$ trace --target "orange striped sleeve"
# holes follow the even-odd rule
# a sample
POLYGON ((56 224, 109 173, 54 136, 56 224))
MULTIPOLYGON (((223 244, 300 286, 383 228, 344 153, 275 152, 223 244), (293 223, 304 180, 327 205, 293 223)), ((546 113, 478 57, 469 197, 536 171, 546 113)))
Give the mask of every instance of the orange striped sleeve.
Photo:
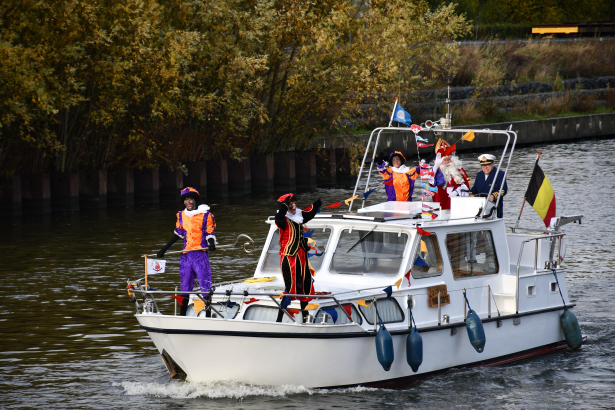
POLYGON ((211 234, 214 233, 216 226, 215 220, 213 214, 210 213, 207 222, 207 227, 206 232, 207 234, 211 234))

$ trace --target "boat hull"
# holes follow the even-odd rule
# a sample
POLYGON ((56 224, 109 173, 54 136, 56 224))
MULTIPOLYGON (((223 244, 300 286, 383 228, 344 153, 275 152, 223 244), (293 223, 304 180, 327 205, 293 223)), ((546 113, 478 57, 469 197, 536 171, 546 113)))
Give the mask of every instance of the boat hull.
POLYGON ((483 352, 479 353, 471 346, 464 324, 420 331, 423 341, 423 362, 417 373, 413 373, 406 361, 406 345, 407 329, 388 328, 392 332, 395 359, 389 372, 385 371, 378 362, 374 334, 361 331, 357 325, 300 325, 259 322, 207 319, 152 315, 137 315, 140 324, 148 332, 159 351, 166 351, 177 364, 186 372, 188 381, 200 383, 224 380, 231 380, 260 385, 300 385, 311 388, 340 387, 359 385, 393 387, 406 385, 414 380, 453 368, 503 364, 566 348, 563 334, 559 322, 562 309, 483 322, 487 342, 483 352))

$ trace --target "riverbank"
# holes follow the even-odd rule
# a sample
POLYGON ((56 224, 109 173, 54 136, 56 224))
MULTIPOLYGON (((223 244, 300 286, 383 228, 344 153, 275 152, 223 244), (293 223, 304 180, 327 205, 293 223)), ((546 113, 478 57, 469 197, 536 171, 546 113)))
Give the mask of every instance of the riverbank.
MULTIPOLYGON (((602 114, 583 115, 542 119, 467 125, 457 125, 453 122, 454 128, 504 130, 512 126, 512 130, 518 134, 517 146, 521 146, 539 143, 558 143, 597 137, 608 138, 615 137, 615 113, 604 113, 602 114)), ((402 150, 407 158, 418 153, 413 133, 408 127, 408 131, 384 131, 381 135, 381 142, 378 149, 402 150)), ((506 138, 500 135, 487 134, 476 138, 472 141, 458 141, 456 150, 460 152, 499 147, 506 143, 506 138)), ((340 136, 333 136, 320 139, 317 144, 328 147, 349 146, 349 141, 358 146, 366 146, 371 132, 340 136)), ((459 138, 450 133, 432 131, 421 135, 431 143, 435 143, 439 137, 452 144, 459 138)), ((434 148, 421 148, 418 152, 422 155, 427 155, 432 152, 434 148)))

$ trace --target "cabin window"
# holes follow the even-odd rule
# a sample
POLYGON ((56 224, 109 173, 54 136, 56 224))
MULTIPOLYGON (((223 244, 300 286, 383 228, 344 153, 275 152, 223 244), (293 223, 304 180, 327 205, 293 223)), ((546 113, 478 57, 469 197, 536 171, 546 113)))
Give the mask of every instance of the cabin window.
MULTIPOLYGON (((237 314, 239 310, 239 304, 236 303, 232 306, 228 307, 221 302, 217 302, 212 306, 226 319, 233 319, 237 314)), ((196 314, 194 308, 194 304, 188 306, 186 316, 191 317, 206 317, 206 310, 201 307, 198 314, 196 314)), ((219 315, 213 310, 211 310, 212 317, 219 315)))
POLYGON ((397 232, 382 232, 363 230, 351 230, 347 229, 342 231, 330 267, 330 272, 340 274, 369 274, 396 275, 399 271, 408 237, 406 233, 401 235, 397 232))
MULTIPOLYGON (((336 305, 335 310, 337 313, 337 320, 334 324, 344 324, 351 323, 347 316, 346 312, 336 305)), ((353 304, 343 304, 343 308, 350 307, 351 311, 351 317, 354 322, 358 324, 362 324, 362 319, 360 315, 356 309, 353 304)), ((323 315, 324 311, 320 309, 317 314, 315 320, 316 323, 320 323, 323 315)), ((333 319, 329 316, 326 323, 330 323, 333 324, 333 319)))
MULTIPOLYGON (((331 234, 331 228, 318 228, 314 228, 313 232, 310 238, 306 238, 310 247, 309 254, 314 256, 309 257, 309 261, 313 269, 317 271, 322 267, 323 256, 319 256, 314 255, 316 252, 320 255, 325 251, 331 234)), ((265 273, 280 273, 280 257, 279 252, 280 248, 279 237, 279 230, 276 230, 273 235, 261 270, 265 273)))
POLYGON ((454 233, 446 235, 446 245, 454 277, 456 279, 482 275, 495 274, 499 272, 499 266, 492 235, 490 231, 474 231, 470 232, 454 233))
MULTIPOLYGON (((249 306, 244 315, 244 320, 248 320, 270 322, 275 322, 277 319, 279 308, 271 306, 253 305, 254 306, 249 306)), ((282 323, 294 323, 285 313, 282 319, 282 323)), ((294 313, 301 315, 300 311, 299 313, 294 313)))
POLYGON ((435 234, 431 234, 428 236, 419 236, 420 240, 420 243, 413 258, 412 275, 416 279, 442 275, 442 259, 440 250, 438 244, 437 238, 435 234))
MULTIPOLYGON (((404 322, 404 314, 401 308, 395 299, 382 298, 376 300, 378 313, 383 323, 389 323, 404 322)), ((374 307, 372 303, 370 308, 360 305, 359 308, 366 320, 370 325, 374 325, 374 307)), ((370 299, 365 301, 370 304, 370 299)))

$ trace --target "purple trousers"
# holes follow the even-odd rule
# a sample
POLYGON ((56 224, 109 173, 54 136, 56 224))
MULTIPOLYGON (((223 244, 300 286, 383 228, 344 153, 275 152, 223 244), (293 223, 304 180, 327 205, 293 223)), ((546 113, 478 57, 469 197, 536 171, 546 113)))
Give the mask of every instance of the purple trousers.
MULTIPOLYGON (((196 251, 182 254, 180 261, 181 292, 182 291, 192 292, 194 288, 194 281, 197 277, 201 289, 205 294, 210 288, 212 283, 211 280, 211 269, 207 252, 201 251, 196 251)), ((188 297, 189 295, 186 294, 182 296, 188 297)))

